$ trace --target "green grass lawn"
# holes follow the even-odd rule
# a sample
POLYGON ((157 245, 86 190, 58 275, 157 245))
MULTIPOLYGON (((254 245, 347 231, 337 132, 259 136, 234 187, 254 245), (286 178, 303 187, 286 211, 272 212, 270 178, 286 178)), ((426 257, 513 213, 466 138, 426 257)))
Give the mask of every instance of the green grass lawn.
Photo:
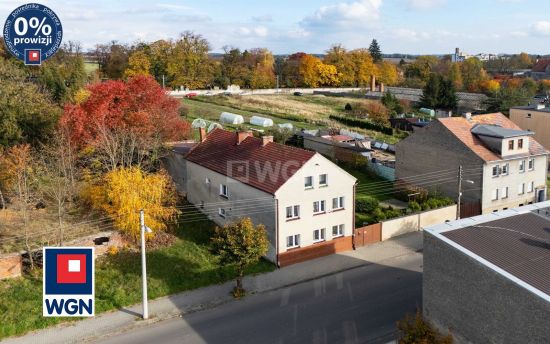
MULTIPOLYGON (((148 292, 151 299, 205 286, 229 281, 236 276, 233 266, 219 266, 218 257, 210 251, 209 239, 215 224, 205 219, 198 222, 180 225, 176 232, 178 239, 172 246, 149 251, 147 255, 148 277, 148 292)), ((0 281, 0 339, 8 336, 19 335, 32 330, 44 328, 67 320, 63 318, 42 318, 42 271, 36 271, 34 275, 16 279, 0 281)), ((141 302, 141 262, 139 252, 123 251, 115 255, 99 257, 96 262, 96 314, 141 302)), ((267 272, 276 269, 273 264, 262 260, 247 271, 248 274, 267 272)), ((185 221, 185 214, 180 220, 185 221)))

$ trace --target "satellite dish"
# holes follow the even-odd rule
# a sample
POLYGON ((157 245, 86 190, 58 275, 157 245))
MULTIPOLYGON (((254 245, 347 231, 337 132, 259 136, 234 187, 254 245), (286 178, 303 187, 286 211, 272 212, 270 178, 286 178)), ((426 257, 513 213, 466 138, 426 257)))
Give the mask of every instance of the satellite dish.
POLYGON ((208 133, 212 131, 217 128, 223 129, 223 126, 221 124, 214 122, 212 122, 208 127, 207 131, 208 133))
POLYGON ((196 129, 199 128, 206 128, 207 124, 205 120, 200 118, 196 118, 192 123, 192 128, 196 129))

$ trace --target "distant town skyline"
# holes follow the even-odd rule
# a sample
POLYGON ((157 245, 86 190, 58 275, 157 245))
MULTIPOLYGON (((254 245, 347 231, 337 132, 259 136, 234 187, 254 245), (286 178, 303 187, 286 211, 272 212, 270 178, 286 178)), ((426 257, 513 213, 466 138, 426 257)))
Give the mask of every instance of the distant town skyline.
MULTIPOLYGON (((212 52, 222 52, 224 46, 234 46, 243 49, 265 47, 277 54, 286 54, 301 51, 318 54, 324 53, 332 44, 340 43, 349 49, 367 47, 373 38, 379 39, 384 53, 423 54, 452 54, 456 47, 469 54, 488 53, 512 53, 549 54, 550 22, 546 14, 550 12, 550 3, 533 0, 487 0, 483 1, 467 0, 462 1, 440 0, 311 0, 297 1, 281 0, 274 2, 235 1, 231 2, 215 0, 195 1, 177 1, 167 0, 156 3, 139 0, 125 0, 117 1, 97 0, 93 2, 81 0, 44 0, 39 2, 52 8, 61 18, 64 28, 64 41, 79 41, 85 49, 90 49, 99 43, 106 43, 114 40, 125 43, 146 42, 162 39, 177 38, 181 32, 189 30, 203 35, 211 44, 212 52)), ((0 18, 6 18, 13 9, 29 1, 5 0, 0 3, 0 18)))

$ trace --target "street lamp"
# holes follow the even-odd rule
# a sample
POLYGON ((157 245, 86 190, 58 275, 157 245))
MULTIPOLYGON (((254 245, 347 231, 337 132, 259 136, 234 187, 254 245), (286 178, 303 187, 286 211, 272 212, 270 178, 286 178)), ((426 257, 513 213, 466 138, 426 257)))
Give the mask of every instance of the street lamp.
POLYGON ((147 289, 146 261, 145 244, 145 232, 152 233, 151 229, 145 225, 144 218, 144 211, 140 209, 140 223, 141 245, 142 271, 142 282, 143 316, 144 320, 148 319, 148 310, 147 289))

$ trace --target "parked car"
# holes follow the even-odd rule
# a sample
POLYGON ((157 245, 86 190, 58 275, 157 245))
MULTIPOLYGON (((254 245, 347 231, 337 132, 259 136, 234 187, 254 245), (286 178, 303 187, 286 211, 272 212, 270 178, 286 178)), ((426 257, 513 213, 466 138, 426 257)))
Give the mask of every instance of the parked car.
POLYGON ((301 92, 294 92, 293 95, 296 96, 303 96, 303 93, 301 92))
POLYGON ((187 98, 192 98, 198 96, 198 94, 194 92, 190 93, 189 93, 184 96, 187 98))

